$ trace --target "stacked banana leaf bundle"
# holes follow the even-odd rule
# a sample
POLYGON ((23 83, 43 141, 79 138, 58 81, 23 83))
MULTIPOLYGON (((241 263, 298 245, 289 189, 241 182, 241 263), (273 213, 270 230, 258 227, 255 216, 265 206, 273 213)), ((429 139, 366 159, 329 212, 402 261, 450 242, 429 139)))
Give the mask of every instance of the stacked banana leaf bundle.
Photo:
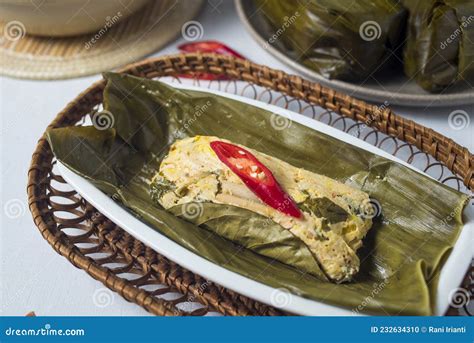
POLYGON ((292 56, 310 68, 328 78, 351 80, 363 79, 376 70, 379 65, 389 58, 391 49, 395 49, 401 42, 401 34, 406 15, 405 9, 394 1, 389 0, 373 1, 362 0, 350 2, 350 9, 347 1, 319 0, 312 1, 256 0, 258 5, 274 31, 281 34, 272 41, 282 41, 292 56))
POLYGON ((420 86, 431 92, 439 92, 460 80, 474 80, 474 0, 445 0, 443 1, 405 1, 410 13, 404 59, 404 66, 406 75, 415 79, 420 86))
POLYGON ((293 58, 327 78, 354 81, 363 81, 371 75, 391 68, 395 65, 403 63, 406 76, 414 79, 424 89, 431 92, 439 92, 461 80, 473 80, 474 73, 474 1, 468 0, 366 0, 352 1, 328 0, 254 0, 273 34, 269 38, 269 43, 293 58))
MULTIPOLYGON (((274 127, 274 113, 245 103, 201 91, 176 89, 161 82, 108 72, 105 76, 108 81, 104 93, 104 108, 115 117, 113 127, 107 129, 90 126, 74 126, 49 130, 46 136, 57 159, 84 177, 158 231, 187 249, 227 269, 276 288, 282 287, 297 295, 363 312, 387 314, 430 315, 433 311, 439 272, 457 239, 462 225, 462 212, 467 200, 467 196, 407 167, 294 122, 285 131, 274 127), (253 210, 227 204, 208 202, 202 195, 194 197, 195 188, 183 187, 178 191, 173 183, 190 176, 187 164, 209 149, 203 136, 216 137, 251 149, 282 180, 287 173, 278 171, 277 166, 283 166, 281 170, 318 174, 321 181, 312 186, 324 185, 332 193, 347 194, 346 189, 356 189, 336 206, 328 201, 323 205, 302 199, 301 211, 309 212, 329 212, 314 217, 325 217, 329 220, 323 228, 323 235, 345 221, 351 223, 354 231, 345 233, 349 245, 356 251, 361 266, 353 271, 338 268, 329 281, 314 262, 321 257, 306 245, 307 239, 283 228, 285 224, 264 217, 253 210), (372 198, 382 210, 370 220, 358 217, 356 198, 372 198), (192 142, 193 154, 186 155, 188 148, 192 142), (339 183, 336 190, 329 185, 339 183)), ((217 171, 212 167, 207 177, 196 180, 207 190, 211 183, 204 181, 215 177, 217 171)), ((221 179, 221 190, 228 186, 232 175, 227 174, 228 179, 221 179)), ((233 195, 246 190, 234 188, 233 195)), ((208 166, 217 161, 208 159, 208 166)))

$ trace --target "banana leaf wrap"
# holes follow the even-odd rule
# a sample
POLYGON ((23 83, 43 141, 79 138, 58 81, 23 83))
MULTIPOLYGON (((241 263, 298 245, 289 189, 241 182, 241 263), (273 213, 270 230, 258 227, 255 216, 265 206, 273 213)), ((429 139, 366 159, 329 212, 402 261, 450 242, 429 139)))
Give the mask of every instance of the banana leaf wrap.
POLYGON ((362 0, 349 2, 342 0, 300 0, 296 1, 282 0, 256 0, 256 4, 268 26, 268 42, 287 55, 316 71, 323 76, 330 79, 359 80, 366 78, 371 73, 392 65, 396 60, 390 57, 392 52, 397 53, 398 48, 403 41, 406 19, 406 10, 396 0, 362 0))
MULTIPOLYGON (((285 131, 272 127, 272 113, 238 101, 198 91, 179 90, 160 82, 121 74, 108 73, 103 76, 108 80, 104 93, 104 107, 114 116, 114 128, 104 130, 93 127, 68 127, 49 130, 46 135, 57 159, 90 181, 152 227, 189 250, 223 267, 273 287, 283 287, 301 296, 363 312, 388 314, 431 315, 434 304, 432 300, 437 289, 437 274, 455 242, 462 226, 462 211, 468 197, 404 166, 376 155, 294 122, 285 131), (256 251, 244 248, 245 238, 239 228, 228 222, 250 219, 258 223, 257 215, 231 210, 227 216, 225 208, 216 209, 209 203, 194 221, 198 226, 182 218, 164 210, 151 199, 150 182, 170 144, 178 138, 195 135, 215 135, 258 150, 297 166, 331 178, 366 191, 382 205, 382 214, 376 218, 360 250, 361 270, 351 283, 334 284, 281 262, 285 260, 304 261, 305 252, 292 245, 284 249, 289 237, 276 232, 267 246, 258 241, 250 242, 264 250, 279 249, 284 256, 278 260, 263 256, 256 251), (222 226, 211 225, 213 220, 222 226), (241 244, 231 241, 233 236, 241 244)), ((250 222, 244 230, 254 230, 250 222)))
POLYGON ((303 272, 312 274, 322 280, 327 280, 327 278, 320 268, 316 259, 313 255, 308 247, 299 239, 294 236, 289 230, 285 229, 270 219, 245 209, 234 206, 209 203, 187 203, 189 204, 175 206, 169 209, 170 212, 187 220, 197 225, 205 225, 206 228, 220 236, 228 239, 259 254, 290 265, 303 272), (195 209, 195 215, 188 215, 193 208, 195 209))
POLYGON ((474 80, 474 74, 474 18, 474 2, 470 0, 417 0, 415 1, 404 1, 410 13, 407 34, 407 39, 404 54, 404 63, 405 73, 409 78, 414 78, 421 87, 430 92, 439 92, 461 80, 474 80))

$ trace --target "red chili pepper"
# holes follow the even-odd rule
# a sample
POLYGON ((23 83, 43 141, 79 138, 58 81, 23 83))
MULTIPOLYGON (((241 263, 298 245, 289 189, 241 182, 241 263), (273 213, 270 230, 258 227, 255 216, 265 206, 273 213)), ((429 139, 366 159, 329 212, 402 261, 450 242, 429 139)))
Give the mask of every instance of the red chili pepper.
POLYGON ((197 52, 214 53, 218 54, 234 56, 242 59, 246 59, 243 56, 231 48, 217 41, 200 41, 196 42, 186 43, 179 46, 178 45, 178 49, 184 52, 197 52))
POLYGON ((287 215, 298 218, 303 215, 293 200, 281 187, 269 169, 264 165, 250 152, 238 146, 221 141, 214 141, 209 144, 213 150, 221 161, 226 165, 243 181, 245 185, 265 203, 271 207, 287 215))
MULTIPOLYGON (((213 53, 232 56, 239 58, 245 59, 244 57, 234 50, 227 46, 217 41, 201 41, 197 42, 186 43, 179 46, 178 45, 178 49, 184 52, 196 52, 213 53)), ((210 73, 201 73, 197 73, 178 75, 179 77, 188 78, 193 78, 195 77, 202 80, 228 80, 229 78, 224 75, 218 75, 210 73)))

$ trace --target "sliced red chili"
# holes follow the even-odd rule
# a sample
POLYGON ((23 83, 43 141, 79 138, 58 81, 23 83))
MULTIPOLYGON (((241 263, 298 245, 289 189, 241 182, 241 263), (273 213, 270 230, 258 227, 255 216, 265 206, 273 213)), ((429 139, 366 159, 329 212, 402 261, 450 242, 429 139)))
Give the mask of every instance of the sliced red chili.
MULTIPOLYGON (((216 41, 201 41, 197 42, 192 42, 183 44, 177 47, 181 52, 196 52, 213 53, 232 56, 239 58, 245 59, 244 57, 234 50, 220 42, 216 41)), ((200 72, 196 73, 177 75, 183 78, 197 78, 203 80, 228 80, 229 78, 225 75, 218 75, 210 73, 205 73, 200 72)))
POLYGON ((197 52, 214 53, 218 54, 234 56, 239 58, 244 59, 244 57, 233 49, 222 43, 217 41, 200 41, 196 42, 192 42, 183 44, 177 47, 178 49, 184 52, 197 52))
POLYGON ((221 161, 227 166, 243 181, 245 185, 265 203, 271 207, 287 215, 298 218, 303 215, 293 200, 281 187, 269 169, 264 165, 251 153, 247 150, 233 144, 221 141, 214 141, 209 144, 213 150, 221 161))

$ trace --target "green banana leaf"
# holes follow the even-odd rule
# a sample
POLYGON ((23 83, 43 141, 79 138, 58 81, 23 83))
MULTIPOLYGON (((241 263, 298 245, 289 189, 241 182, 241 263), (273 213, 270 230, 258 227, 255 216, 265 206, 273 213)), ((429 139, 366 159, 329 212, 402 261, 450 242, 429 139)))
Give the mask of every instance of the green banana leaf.
POLYGON ((408 26, 407 39, 404 54, 404 61, 405 73, 409 78, 414 78, 421 87, 430 92, 439 92, 462 79, 469 80, 474 79, 474 2, 470 0, 445 0, 441 1, 435 0, 408 0, 404 2, 410 13, 408 26))
POLYGON ((179 90, 160 82, 122 74, 108 73, 103 76, 108 80, 104 93, 104 107, 113 117, 114 127, 109 129, 76 126, 49 130, 46 136, 57 159, 90 181, 152 227, 189 250, 217 264, 242 275, 277 288, 282 287, 297 295, 363 312, 384 314, 423 315, 432 314, 437 285, 437 275, 457 239, 462 223, 462 210, 467 200, 467 196, 401 165, 294 122, 285 131, 272 127, 272 113, 241 102, 199 91, 179 90), (204 204, 205 209, 190 221, 180 217, 180 209, 176 208, 171 212, 166 211, 153 201, 150 189, 150 181, 171 144, 178 138, 195 135, 209 135, 218 136, 276 157, 294 165, 335 179, 366 191, 381 204, 382 212, 364 240, 364 247, 359 251, 361 270, 351 283, 334 284, 317 277, 318 270, 310 270, 306 262, 308 255, 305 249, 273 224, 275 230, 269 238, 254 232, 251 242, 245 234, 256 230, 262 219, 255 214, 226 207, 217 208, 215 204, 204 204), (283 255, 278 259, 269 257, 273 248, 283 255), (293 267, 284 262, 291 260, 293 267))
POLYGON ((234 242, 259 254, 292 266, 305 273, 309 273, 327 282, 327 278, 309 248, 298 238, 278 224, 267 218, 251 211, 233 206, 210 203, 189 203, 175 206, 168 210, 175 215, 183 218, 197 225, 203 226, 218 235, 234 242))
POLYGON ((397 59, 390 58, 403 41, 406 19, 406 11, 396 0, 362 0, 349 2, 341 0, 255 0, 259 11, 268 26, 267 41, 282 52, 317 72, 326 78, 348 80, 362 80, 375 71, 391 66, 397 59))

